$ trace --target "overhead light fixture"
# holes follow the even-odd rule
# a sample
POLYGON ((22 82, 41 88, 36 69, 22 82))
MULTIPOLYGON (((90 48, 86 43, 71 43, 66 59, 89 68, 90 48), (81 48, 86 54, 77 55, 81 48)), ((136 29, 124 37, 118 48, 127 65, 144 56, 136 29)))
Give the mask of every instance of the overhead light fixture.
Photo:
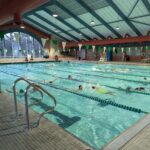
POLYGON ((20 28, 24 29, 26 27, 22 24, 21 23, 20 28))
POLYGON ((96 25, 95 24, 94 20, 91 20, 90 24, 92 25, 96 25))
POLYGON ((58 17, 58 15, 59 14, 55 13, 54 12, 53 17, 57 18, 55 17, 58 17))
POLYGON ((58 31, 56 28, 55 30, 56 34, 58 31))
POLYGON ((58 18, 57 7, 57 0, 53 0, 54 2, 54 8, 52 16, 56 18, 57 16, 58 18))
POLYGON ((119 30, 120 29, 118 25, 116 28, 116 30, 119 30))

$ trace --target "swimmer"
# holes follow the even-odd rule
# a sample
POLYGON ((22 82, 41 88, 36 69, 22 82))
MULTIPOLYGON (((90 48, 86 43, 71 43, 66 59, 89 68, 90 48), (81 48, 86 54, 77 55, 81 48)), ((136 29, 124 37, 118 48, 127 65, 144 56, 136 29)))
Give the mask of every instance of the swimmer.
POLYGON ((48 81, 44 80, 43 82, 44 84, 48 83, 52 83, 56 81, 58 78, 53 79, 55 80, 48 81))
POLYGON ((143 87, 138 87, 133 90, 135 90, 142 91, 146 89, 143 87))
POLYGON ((114 69, 114 68, 110 70, 113 72, 115 72, 126 73, 130 71, 129 69, 114 69))
POLYGON ((107 89, 100 87, 92 86, 92 88, 94 91, 95 89, 97 93, 103 94, 107 94, 114 95, 114 93, 110 91, 107 90, 107 89))
POLYGON ((139 91, 144 91, 146 89, 143 87, 139 87, 135 88, 127 87, 126 90, 126 92, 129 92, 133 90, 134 92, 134 90, 139 91))
POLYGON ((81 85, 80 84, 78 90, 83 90, 83 86, 81 85))
POLYGON ((72 89, 69 91, 78 92, 83 90, 83 86, 81 84, 80 86, 79 84, 78 89, 72 89))
POLYGON ((72 80, 72 76, 70 75, 68 75, 68 79, 71 80, 72 80))
POLYGON ((24 91, 25 90, 21 89, 20 88, 19 93, 24 93, 24 91))
POLYGON ((52 83, 57 80, 57 78, 51 81, 48 82, 51 83, 52 83))
MULTIPOLYGON (((132 87, 127 87, 126 89, 126 93, 130 92, 131 88, 132 87)), ((122 88, 121 87, 121 89, 122 89, 122 88)))

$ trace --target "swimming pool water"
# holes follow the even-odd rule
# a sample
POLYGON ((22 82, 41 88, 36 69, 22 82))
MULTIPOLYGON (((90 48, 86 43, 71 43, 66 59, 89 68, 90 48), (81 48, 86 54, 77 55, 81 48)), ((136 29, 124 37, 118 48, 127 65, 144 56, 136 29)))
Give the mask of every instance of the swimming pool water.
MULTIPOLYGON (((107 143, 117 136, 129 127, 135 123, 141 118, 145 116, 145 113, 139 113, 122 108, 118 107, 120 105, 137 108, 145 112, 150 112, 150 100, 149 102, 150 94, 150 67, 142 66, 120 65, 105 64, 85 63, 80 63, 74 62, 69 63, 65 62, 57 63, 48 63, 20 64, 0 65, 0 78, 2 85, 2 90, 12 87, 14 81, 19 77, 25 77, 39 84, 49 91, 55 97, 57 101, 57 105, 56 110, 52 113, 46 114, 45 117, 57 124, 76 136, 96 149, 100 149, 107 143), (126 92, 126 87, 133 87, 131 88, 141 87, 145 87, 147 91, 133 92, 126 92), (104 94, 95 90, 92 90, 92 86, 100 87, 106 90, 111 92, 111 94, 104 94), (98 100, 110 101, 118 105, 116 106, 107 103, 103 104, 98 100), (83 86, 84 90, 82 91, 77 90, 79 85, 83 86), (56 78, 58 79, 53 83, 51 84, 47 82, 56 78), (68 75, 72 75, 73 80, 67 80, 68 75), (72 89, 76 93, 71 93, 72 89)), ((46 109, 47 105, 51 105, 51 102, 47 96, 44 96, 44 99, 42 105, 36 105, 31 107, 37 112, 42 113, 46 109)), ((24 82, 18 84, 17 89, 25 87, 24 82)), ((39 96, 33 94, 31 98, 35 96, 39 96)), ((20 101, 24 100, 20 97, 20 101)))

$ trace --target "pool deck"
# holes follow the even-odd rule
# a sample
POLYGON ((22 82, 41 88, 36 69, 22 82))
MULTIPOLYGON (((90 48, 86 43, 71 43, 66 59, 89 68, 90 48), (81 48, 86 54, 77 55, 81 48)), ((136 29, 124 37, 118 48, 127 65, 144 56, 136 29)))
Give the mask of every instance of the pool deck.
POLYGON ((1 58, 0 60, 0 64, 4 64, 15 63, 25 63, 30 62, 28 63, 39 62, 50 62, 48 61, 52 62, 56 60, 53 59, 49 59, 41 58, 35 58, 34 60, 30 61, 25 61, 25 58, 1 58))
POLYGON ((121 148, 121 150, 149 150, 150 148, 150 125, 147 126, 138 134, 121 148))
MULTIPOLYGON (((57 125, 51 122, 44 118, 42 118, 41 122, 39 127, 33 129, 28 132, 25 129, 25 117, 24 115, 19 117, 18 119, 14 119, 14 110, 13 99, 5 93, 1 93, 3 94, 0 94, 0 150, 52 150, 93 150, 92 148, 77 138, 76 138, 72 135, 57 125)), ((36 117, 37 119, 38 114, 31 110, 29 110, 30 122, 36 121, 35 120, 36 117)), ((19 103, 19 113, 20 111, 23 115, 24 113, 24 105, 19 103)))
MULTIPOLYGON (((25 61, 25 58, 0 58, 0 64, 8 64, 12 63, 10 64, 15 63, 29 63, 44 62, 56 62, 54 58, 47 58, 49 59, 43 58, 34 58, 34 59, 29 61, 25 61)), ((63 60, 68 61, 69 60, 73 60, 73 61, 76 59, 69 57, 62 57, 64 58, 60 58, 58 62, 63 60)))
POLYGON ((109 62, 99 62, 99 64, 114 64, 118 65, 116 64, 123 65, 133 65, 146 66, 150 66, 150 63, 134 62, 128 62, 116 61, 113 61, 109 62))
MULTIPOLYGON (((30 61, 25 61, 25 58, 0 58, 0 64, 4 64, 17 63, 28 63, 43 62, 54 62, 56 61, 52 58, 44 59, 46 58, 34 58, 34 60, 30 61)), ((96 61, 91 61, 81 60, 80 62, 92 62, 98 64, 114 64, 118 65, 116 64, 127 65, 131 65, 146 66, 150 66, 150 63, 134 62, 126 62, 116 61, 106 62, 108 61, 104 62, 96 61)), ((77 59, 70 57, 66 57, 58 59, 61 61, 68 61, 68 60, 70 61, 79 62, 77 59)))

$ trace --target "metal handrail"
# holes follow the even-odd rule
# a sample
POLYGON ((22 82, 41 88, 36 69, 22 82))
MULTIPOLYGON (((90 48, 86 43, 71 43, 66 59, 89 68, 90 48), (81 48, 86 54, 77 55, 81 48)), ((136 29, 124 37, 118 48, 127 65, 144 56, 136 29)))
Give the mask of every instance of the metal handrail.
POLYGON ((18 112, 17 101, 16 90, 16 86, 17 82, 21 81, 21 80, 26 82, 30 85, 27 86, 24 94, 25 98, 25 107, 26 117, 27 129, 31 128, 30 127, 29 121, 28 106, 28 91, 30 87, 32 87, 41 93, 43 99, 43 95, 42 91, 48 95, 53 101, 54 102, 54 106, 45 112, 44 112, 41 114, 40 115, 39 120, 38 118, 37 124, 39 124, 41 117, 44 117, 42 116, 46 114, 46 113, 54 111, 54 109, 56 106, 56 100, 54 96, 53 96, 46 90, 42 87, 34 83, 33 83, 26 79, 22 77, 20 78, 19 78, 16 80, 15 81, 13 86, 14 100, 15 109, 16 117, 18 116, 18 112))
POLYGON ((18 116, 18 112, 17 101, 16 86, 17 82, 19 82, 21 80, 22 80, 28 83, 28 84, 32 84, 30 81, 22 77, 20 78, 19 78, 16 80, 15 81, 13 87, 14 101, 14 105, 15 109, 16 117, 18 116))
POLYGON ((0 82, 0 93, 2 93, 1 80, 0 82))
POLYGON ((33 86, 36 90, 40 90, 47 94, 53 101, 54 102, 54 106, 50 108, 50 109, 45 112, 44 111, 41 115, 40 113, 40 116, 37 122, 37 125, 39 125, 40 120, 46 113, 54 111, 54 110, 56 106, 56 100, 54 96, 52 95, 46 90, 42 87, 38 85, 35 84, 35 83, 31 83, 33 84, 28 85, 25 92, 25 102, 26 116, 27 129, 31 128, 30 127, 29 119, 28 106, 28 92, 31 86, 33 86))
MULTIPOLYGON (((43 92, 41 90, 37 90, 37 88, 36 91, 38 91, 41 95, 42 98, 37 102, 32 103, 28 106, 30 107, 30 106, 38 104, 42 102, 43 98, 43 92)), ((34 87, 32 88, 36 89, 34 87)))
MULTIPOLYGON (((22 77, 20 78, 19 78, 16 80, 15 81, 13 87, 14 98, 15 110, 16 116, 18 116, 18 112, 17 101, 16 86, 17 82, 18 82, 22 80, 26 82, 30 85, 33 83, 28 80, 22 77)), ((39 90, 38 89, 38 93, 39 91, 43 99, 43 93, 39 90)), ((34 85, 33 88, 35 88, 34 85)))

